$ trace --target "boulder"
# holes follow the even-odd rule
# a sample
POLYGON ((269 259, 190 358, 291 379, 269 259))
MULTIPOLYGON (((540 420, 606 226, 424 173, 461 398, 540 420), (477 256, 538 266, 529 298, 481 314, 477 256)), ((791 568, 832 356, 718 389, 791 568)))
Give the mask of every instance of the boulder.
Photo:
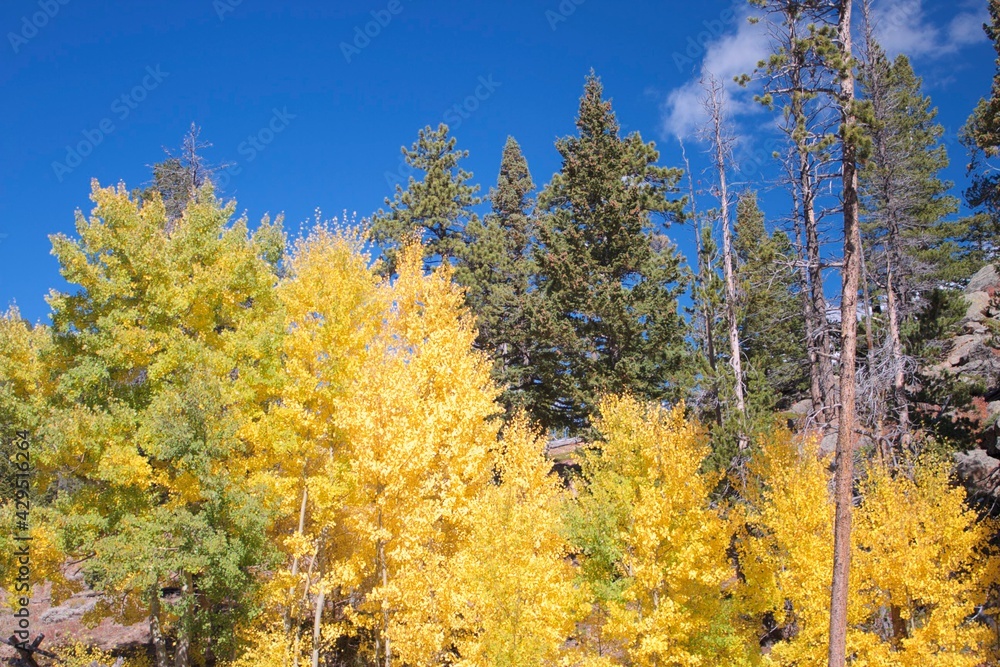
POLYGON ((819 456, 824 457, 835 452, 837 443, 838 433, 835 431, 825 434, 819 443, 819 456))
POLYGON ((812 400, 808 398, 797 402, 789 408, 789 412, 801 416, 808 416, 812 411, 812 400))
POLYGON ((946 360, 945 365, 955 369, 961 366, 967 361, 977 346, 981 344, 981 337, 973 335, 961 335, 954 339, 946 360))
POLYGON ((987 319, 986 311, 990 303, 990 294, 984 291, 975 291, 964 295, 969 304, 966 313, 965 318, 970 321, 981 322, 987 319))
POLYGON ((989 333, 987 327, 983 324, 981 320, 967 320, 962 326, 962 331, 967 334, 983 336, 989 333))
POLYGON ((990 287, 1000 286, 1000 275, 998 275, 996 268, 993 264, 989 264, 980 269, 971 279, 965 291, 969 293, 980 291, 985 291, 990 287))
POLYGON ((997 485, 1000 480, 997 473, 1000 466, 1000 460, 992 457, 983 449, 975 449, 964 452, 957 452, 954 456, 956 474, 961 483, 965 486, 970 497, 980 501, 990 498, 995 498, 997 494, 997 485))

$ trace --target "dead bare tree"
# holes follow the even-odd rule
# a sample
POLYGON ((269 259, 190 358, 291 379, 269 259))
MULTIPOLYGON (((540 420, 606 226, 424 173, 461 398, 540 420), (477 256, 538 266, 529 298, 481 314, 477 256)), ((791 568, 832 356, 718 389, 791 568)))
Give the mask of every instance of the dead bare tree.
POLYGON ((812 420, 821 425, 834 422, 837 402, 837 386, 834 371, 835 355, 824 288, 824 220, 839 207, 833 204, 823 207, 822 200, 830 195, 825 190, 839 176, 839 166, 834 159, 835 133, 840 121, 833 102, 837 93, 836 79, 826 65, 824 52, 819 46, 823 36, 816 33, 816 26, 829 25, 834 12, 833 0, 763 0, 759 3, 771 42, 772 56, 758 64, 756 76, 763 81, 764 93, 757 98, 769 108, 780 104, 783 112, 782 127, 793 150, 785 163, 788 185, 794 200, 794 226, 801 264, 799 270, 810 372, 810 395, 813 405, 812 420))
POLYGON ((730 352, 730 364, 733 374, 733 394, 739 423, 738 444, 740 451, 746 450, 748 443, 746 432, 746 401, 737 309, 738 298, 735 281, 727 170, 732 160, 732 148, 735 140, 725 128, 725 111, 724 90, 722 82, 710 72, 703 75, 702 84, 706 92, 704 105, 709 117, 708 127, 704 133, 709 140, 717 179, 716 193, 719 201, 719 214, 722 232, 722 253, 725 290, 725 310, 730 352))
POLYGON ((723 422, 722 407, 720 399, 720 388, 718 383, 717 358, 714 339, 714 325, 716 318, 710 299, 705 298, 706 287, 713 268, 705 253, 702 243, 703 230, 701 217, 696 206, 697 199, 693 175, 683 140, 678 139, 688 181, 691 210, 689 217, 693 224, 696 247, 696 263, 694 297, 695 307, 693 312, 694 328, 702 338, 702 344, 712 377, 708 396, 705 402, 713 411, 717 425, 721 426, 723 422))

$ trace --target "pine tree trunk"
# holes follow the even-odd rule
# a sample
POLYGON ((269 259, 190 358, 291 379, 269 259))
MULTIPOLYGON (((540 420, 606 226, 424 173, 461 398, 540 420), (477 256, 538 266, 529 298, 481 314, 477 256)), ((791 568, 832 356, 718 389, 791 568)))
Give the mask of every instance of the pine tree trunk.
POLYGON ((814 315, 810 293, 805 249, 803 217, 799 213, 799 201, 796 195, 794 216, 795 222, 795 231, 797 244, 796 257, 799 264, 796 273, 799 283, 803 317, 806 351, 809 364, 810 396, 813 414, 821 419, 824 415, 823 404, 823 393, 820 384, 819 366, 814 343, 814 333, 817 328, 814 315))
POLYGON ((857 334, 857 297, 860 275, 860 260, 856 155, 853 133, 856 123, 853 115, 854 87, 851 30, 851 0, 840 0, 839 31, 840 55, 846 65, 840 79, 840 100, 843 118, 841 127, 844 235, 843 284, 841 310, 841 347, 840 409, 836 456, 834 554, 830 617, 829 667, 844 667, 846 663, 847 618, 851 556, 851 531, 855 438, 854 430, 855 412, 855 377, 857 334))
POLYGON ((808 154, 803 153, 801 157, 803 170, 800 175, 800 185, 803 189, 803 209, 806 240, 807 270, 809 275, 810 296, 813 325, 810 357, 814 359, 817 383, 821 397, 823 411, 818 418, 821 423, 829 423, 833 416, 829 411, 833 405, 834 381, 831 347, 828 334, 827 307, 824 291, 819 233, 815 213, 815 197, 814 184, 808 169, 808 154))
POLYGON ((150 592, 150 634, 154 649, 156 663, 156 667, 169 667, 169 663, 166 648, 165 640, 162 634, 160 615, 160 590, 158 582, 152 588, 150 592))

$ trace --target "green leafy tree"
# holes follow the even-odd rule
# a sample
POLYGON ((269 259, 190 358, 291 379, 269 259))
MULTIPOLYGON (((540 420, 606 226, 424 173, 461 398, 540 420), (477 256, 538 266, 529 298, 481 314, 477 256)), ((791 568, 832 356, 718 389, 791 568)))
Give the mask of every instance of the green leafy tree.
POLYGON ((428 126, 418 131, 418 140, 408 149, 401 148, 405 162, 410 168, 423 173, 423 178, 418 180, 411 176, 405 189, 398 183, 392 199, 386 198, 387 211, 380 209, 373 219, 371 232, 373 240, 381 247, 384 260, 384 270, 389 274, 395 273, 397 252, 411 239, 419 239, 424 246, 425 268, 429 269, 441 263, 461 257, 466 225, 476 217, 471 209, 482 201, 477 195, 480 186, 468 183, 473 175, 459 167, 461 160, 468 157, 468 152, 456 148, 457 140, 449 135, 449 127, 442 123, 435 130, 428 126))
POLYGON ((160 196, 148 197, 141 206, 124 190, 94 186, 92 217, 77 216, 77 239, 55 234, 51 240, 65 280, 79 288, 74 294, 50 293, 55 341, 49 364, 58 381, 44 433, 47 444, 41 466, 58 472, 48 489, 61 513, 66 551, 85 559, 84 572, 90 584, 105 595, 108 611, 133 622, 148 617, 159 667, 167 665, 166 635, 174 634, 175 666, 223 655, 233 638, 232 625, 253 612, 254 569, 269 564, 273 548, 264 537, 270 513, 263 492, 246 482, 258 455, 248 437, 280 382, 281 308, 275 294, 276 275, 264 257, 270 248, 256 243, 243 218, 230 225, 235 205, 222 206, 208 184, 198 191, 179 219, 171 221, 160 196), (180 593, 169 603, 161 597, 170 587, 180 593))
POLYGON ((547 426, 575 428, 587 427, 600 393, 629 391, 640 397, 658 399, 672 394, 671 376, 679 371, 687 351, 677 298, 684 286, 680 256, 663 231, 664 223, 680 216, 684 202, 673 199, 681 170, 656 166, 659 153, 636 132, 622 138, 610 101, 604 100, 601 82, 592 72, 586 82, 576 124, 580 135, 560 139, 555 143, 564 164, 540 196, 538 280, 545 303, 546 319, 539 318, 539 333, 549 352, 538 361, 544 399, 551 410, 547 426))

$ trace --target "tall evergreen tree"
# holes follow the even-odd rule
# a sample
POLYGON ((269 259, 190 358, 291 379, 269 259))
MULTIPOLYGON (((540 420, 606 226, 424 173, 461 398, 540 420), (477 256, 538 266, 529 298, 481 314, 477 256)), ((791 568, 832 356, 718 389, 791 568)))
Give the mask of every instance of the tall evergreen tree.
POLYGON ((424 243, 425 268, 429 269, 445 261, 449 261, 462 255, 464 227, 476 217, 471 209, 482 201, 477 195, 480 186, 468 183, 473 175, 459 167, 460 160, 468 157, 468 152, 456 148, 456 139, 449 135, 448 125, 441 123, 436 130, 428 126, 418 131, 418 140, 408 149, 402 148, 405 161, 412 168, 424 174, 420 181, 411 176, 405 189, 397 183, 393 199, 386 198, 387 211, 380 209, 372 220, 372 239, 381 246, 385 262, 384 269, 389 274, 395 273, 396 255, 399 249, 409 239, 416 237, 424 243))
POLYGON ((743 192, 738 199, 734 243, 739 300, 741 344, 747 367, 749 395, 768 394, 769 407, 786 407, 808 390, 808 360, 802 347, 804 323, 794 266, 796 253, 787 235, 781 231, 767 232, 763 212, 758 208, 756 192, 743 192))
POLYGON ((466 243, 456 276, 467 288, 467 302, 477 318, 478 334, 476 346, 490 354, 494 360, 494 379, 506 389, 500 400, 512 415, 511 407, 526 407, 534 414, 532 358, 534 346, 531 313, 540 305, 532 286, 535 263, 533 254, 536 232, 531 194, 535 188, 527 163, 519 145, 513 137, 509 137, 504 147, 497 184, 488 195, 493 209, 482 221, 472 219, 466 229, 466 243))
POLYGON ((1000 0, 988 0, 990 22, 983 26, 998 55, 989 98, 981 99, 962 130, 962 141, 970 151, 969 173, 972 177, 972 183, 965 193, 969 205, 981 212, 968 221, 964 239, 972 262, 982 262, 996 258, 996 238, 1000 228, 1000 174, 997 170, 996 159, 1000 154, 1000 0))
POLYGON ((539 224, 539 285, 546 303, 549 355, 540 361, 542 382, 547 384, 553 412, 551 426, 586 427, 600 393, 629 391, 642 398, 662 399, 671 393, 671 375, 678 371, 685 354, 684 329, 676 300, 684 284, 679 254, 663 232, 664 223, 680 216, 684 202, 672 199, 681 170, 656 166, 659 156, 653 144, 645 144, 637 132, 623 138, 610 102, 604 99, 601 81, 592 72, 587 79, 576 124, 580 135, 557 140, 556 146, 563 160, 562 168, 542 193, 539 204, 544 212, 539 224))
POLYGON ((877 298, 884 301, 885 344, 869 349, 867 376, 871 386, 868 395, 874 399, 869 407, 878 436, 888 443, 898 439, 904 445, 908 441, 910 424, 909 400, 905 390, 908 380, 902 332, 905 323, 923 303, 919 295, 928 293, 942 281, 956 276, 956 265, 965 266, 961 244, 954 236, 963 224, 944 221, 946 216, 957 212, 957 201, 946 193, 952 184, 939 179, 939 172, 949 164, 946 149, 940 142, 944 129, 935 122, 936 111, 921 91, 921 84, 905 55, 890 61, 869 33, 867 58, 861 70, 860 82, 869 107, 868 130, 872 151, 861 170, 861 190, 864 219, 863 230, 867 274, 873 282, 877 298), (898 438, 886 431, 886 411, 893 414, 898 438))

